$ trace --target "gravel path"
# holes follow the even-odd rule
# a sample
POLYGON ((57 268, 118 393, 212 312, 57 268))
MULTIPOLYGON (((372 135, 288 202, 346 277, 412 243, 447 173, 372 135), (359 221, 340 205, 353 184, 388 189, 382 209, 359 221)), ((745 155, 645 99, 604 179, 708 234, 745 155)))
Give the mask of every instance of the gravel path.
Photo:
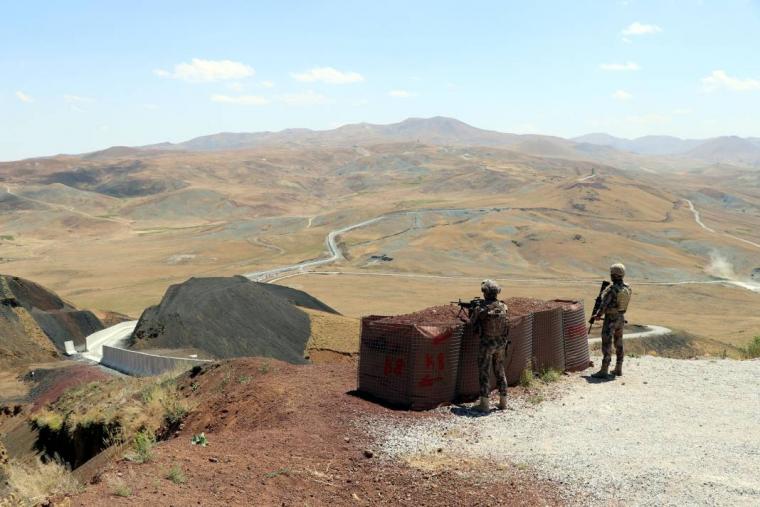
POLYGON ((514 399, 506 412, 495 412, 485 417, 468 417, 459 409, 440 409, 442 417, 408 425, 397 419, 375 427, 382 455, 403 459, 445 455, 452 459, 491 459, 531 468, 541 477, 560 482, 566 486, 570 503, 591 503, 640 505, 760 505, 760 361, 706 360, 678 360, 650 357, 626 360, 626 376, 609 382, 591 383, 586 377, 590 371, 565 378, 550 388, 551 398, 536 405, 514 399))

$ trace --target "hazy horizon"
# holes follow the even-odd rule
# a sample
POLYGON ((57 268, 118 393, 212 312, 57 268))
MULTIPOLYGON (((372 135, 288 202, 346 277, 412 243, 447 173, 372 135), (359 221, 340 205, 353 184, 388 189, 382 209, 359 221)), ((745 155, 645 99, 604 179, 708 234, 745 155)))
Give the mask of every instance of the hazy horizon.
POLYGON ((279 131, 290 127, 325 130, 352 123, 390 124, 411 117, 447 116, 483 129, 520 134, 533 133, 570 138, 598 132, 629 139, 650 135, 670 135, 688 140, 732 135, 760 137, 755 118, 760 116, 760 75, 754 52, 760 41, 760 0, 662 2, 629 0, 607 3, 583 2, 567 7, 553 3, 481 2, 471 5, 447 2, 363 4, 344 2, 285 3, 255 7, 244 2, 226 3, 224 9, 201 2, 138 3, 123 7, 79 2, 57 5, 29 2, 8 5, 0 29, 2 80, 0 84, 0 161, 64 153, 84 153, 118 145, 130 146, 179 141, 220 132, 279 131))

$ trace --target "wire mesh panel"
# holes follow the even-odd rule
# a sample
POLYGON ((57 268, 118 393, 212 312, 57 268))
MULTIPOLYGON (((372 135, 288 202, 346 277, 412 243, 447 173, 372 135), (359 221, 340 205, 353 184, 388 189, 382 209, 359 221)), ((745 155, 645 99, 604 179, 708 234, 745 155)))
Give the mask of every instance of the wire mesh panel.
POLYGON ((584 305, 582 301, 571 301, 557 300, 557 302, 563 303, 563 333, 565 357, 565 367, 566 371, 582 371, 589 367, 590 361, 590 355, 588 343, 586 322, 584 305))
POLYGON ((551 368, 561 372, 565 370, 565 364, 563 334, 563 314, 561 306, 547 310, 535 312, 533 316, 533 332, 532 349, 534 371, 540 373, 551 368))
POLYGON ((413 356, 410 391, 410 405, 412 409, 419 410, 434 408, 442 403, 454 401, 455 396, 459 362, 459 358, 463 325, 445 327, 416 325, 412 326, 416 331, 413 337, 413 356))
POLYGON ((518 384, 523 370, 531 368, 533 325, 533 314, 510 318, 510 327, 509 338, 511 342, 505 358, 505 367, 508 384, 512 386, 518 384))
POLYGON ((358 389, 388 403, 405 406, 417 410, 431 408, 454 399, 456 384, 463 325, 445 326, 432 326, 383 322, 384 317, 370 316, 362 319, 358 380, 358 389))

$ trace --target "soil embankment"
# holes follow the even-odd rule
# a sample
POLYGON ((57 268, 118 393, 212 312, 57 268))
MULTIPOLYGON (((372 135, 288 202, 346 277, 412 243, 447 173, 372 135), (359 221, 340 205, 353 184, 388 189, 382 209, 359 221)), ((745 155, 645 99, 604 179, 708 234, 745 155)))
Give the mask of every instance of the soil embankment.
POLYGON ((192 278, 181 284, 170 286, 160 304, 145 310, 130 340, 130 346, 136 349, 159 348, 194 348, 204 350, 214 357, 224 358, 257 356, 274 358, 291 363, 304 363, 307 344, 311 335, 310 317, 299 306, 331 313, 337 313, 316 299, 303 292, 287 288, 252 282, 242 276, 225 278, 192 278))

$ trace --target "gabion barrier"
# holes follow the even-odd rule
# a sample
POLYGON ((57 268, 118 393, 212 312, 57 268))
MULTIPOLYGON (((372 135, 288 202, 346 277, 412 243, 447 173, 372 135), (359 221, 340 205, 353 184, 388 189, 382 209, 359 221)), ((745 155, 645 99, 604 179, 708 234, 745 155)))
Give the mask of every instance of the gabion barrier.
POLYGON ((587 336, 587 326, 584 305, 582 301, 575 301, 555 300, 563 305, 563 331, 565 362, 565 371, 582 371, 589 367, 590 361, 590 355, 587 336))
POLYGON ((453 400, 455 395, 463 326, 432 326, 383 322, 384 316, 370 316, 362 319, 358 379, 359 391, 369 394, 387 403, 406 407, 416 410, 430 409, 453 400))
MULTIPOLYGON (((478 356, 480 344, 480 337, 474 333, 473 327, 469 324, 464 324, 459 359, 459 363, 456 393, 456 400, 462 402, 469 402, 479 397, 479 385, 478 356)), ((495 374, 491 371, 490 382, 491 388, 495 388, 495 374)))
POLYGON ((517 385, 520 381, 521 375, 524 370, 531 368, 533 345, 532 337, 533 335, 533 313, 528 315, 510 318, 510 329, 509 338, 511 341, 505 361, 505 366, 508 384, 511 386, 517 385))
POLYGON ((563 339, 563 312, 561 307, 533 313, 532 344, 533 368, 535 372, 540 373, 551 368, 563 372, 565 368, 564 346, 563 339))

